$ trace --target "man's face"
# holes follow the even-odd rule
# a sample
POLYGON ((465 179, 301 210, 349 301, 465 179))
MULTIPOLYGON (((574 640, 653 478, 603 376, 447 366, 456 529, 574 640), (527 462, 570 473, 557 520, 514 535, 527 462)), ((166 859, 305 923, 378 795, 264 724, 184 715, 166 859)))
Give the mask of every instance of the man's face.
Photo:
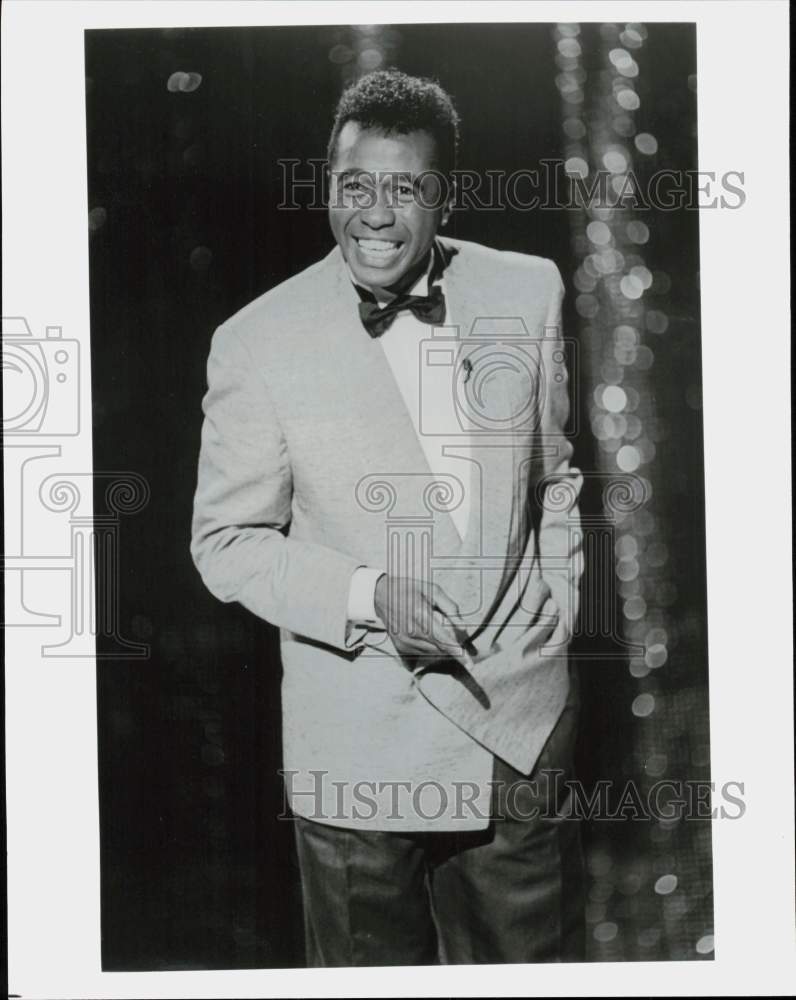
POLYGON ((347 122, 340 132, 331 171, 329 218, 332 232, 357 282, 374 289, 388 289, 422 261, 432 244, 439 225, 449 212, 448 205, 440 205, 441 182, 433 170, 435 147, 433 136, 424 131, 385 135, 382 131, 365 129, 355 122, 347 122))

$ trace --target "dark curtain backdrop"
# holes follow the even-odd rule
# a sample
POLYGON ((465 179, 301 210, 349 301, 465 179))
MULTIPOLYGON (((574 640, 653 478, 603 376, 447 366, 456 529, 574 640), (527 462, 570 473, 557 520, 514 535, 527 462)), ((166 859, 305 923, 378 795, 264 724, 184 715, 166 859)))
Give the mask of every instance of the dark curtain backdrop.
MULTIPOLYGON (((106 970, 300 966, 303 946, 291 824, 274 820, 283 807, 280 777, 280 667, 276 631, 236 606, 223 606, 205 590, 188 554, 208 345, 214 328, 248 301, 323 256, 333 246, 324 211, 281 211, 281 158, 323 158, 334 105, 350 66, 351 27, 87 31, 86 70, 94 465, 97 472, 133 472, 146 478, 152 493, 145 508, 122 520, 119 555, 119 630, 123 638, 148 645, 147 657, 100 658, 98 669, 103 961, 106 970)), ((407 72, 436 76, 455 96, 463 121, 461 165, 480 172, 526 168, 562 155, 561 106, 551 25, 404 25, 386 32, 389 61, 407 72)), ((671 466, 657 472, 663 479, 679 473, 687 506, 672 502, 674 545, 689 556, 679 577, 677 612, 699 623, 686 659, 669 677, 670 694, 687 687, 697 698, 680 723, 707 740, 701 413, 680 400, 683 378, 699 385, 697 213, 654 213, 656 266, 668 272, 672 287, 667 345, 650 377, 669 426, 671 466)), ((674 924, 651 887, 676 854, 710 878, 709 839, 660 840, 658 868, 652 840, 634 824, 616 823, 586 829, 590 862, 592 923, 610 927, 591 936, 592 958, 688 958, 711 921, 709 883, 691 891, 674 924)), ((580 758, 583 779, 622 779, 644 770, 635 716, 628 710, 638 686, 621 654, 607 660, 581 662, 584 697, 580 758)), ((672 165, 682 170, 696 165, 695 100, 685 81, 695 70, 694 30, 685 25, 649 25, 640 90, 646 111, 672 165)), ((460 238, 555 259, 568 285, 566 332, 576 336, 583 323, 573 308, 570 212, 457 211, 446 232, 460 238)), ((581 468, 595 468, 595 448, 587 421, 576 447, 581 468)), ((116 638, 100 640, 100 653, 119 646, 116 638)), ((584 510, 600 505, 586 488, 584 510)))

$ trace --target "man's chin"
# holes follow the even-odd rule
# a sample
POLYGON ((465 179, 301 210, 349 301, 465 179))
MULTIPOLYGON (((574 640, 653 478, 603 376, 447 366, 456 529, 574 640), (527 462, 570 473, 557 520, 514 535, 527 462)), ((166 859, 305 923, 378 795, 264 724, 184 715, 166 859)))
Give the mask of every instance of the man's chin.
POLYGON ((407 270, 406 268, 393 268, 363 267, 359 265, 351 268, 357 283, 375 289, 386 289, 400 282, 407 270))

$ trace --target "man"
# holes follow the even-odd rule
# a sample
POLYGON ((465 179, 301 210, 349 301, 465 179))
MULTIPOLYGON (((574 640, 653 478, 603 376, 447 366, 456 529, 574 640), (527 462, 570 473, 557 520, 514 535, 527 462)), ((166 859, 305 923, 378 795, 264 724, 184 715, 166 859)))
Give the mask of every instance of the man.
POLYGON ((351 965, 548 961, 580 958, 582 945, 581 860, 576 822, 565 817, 565 785, 553 778, 570 777, 577 705, 566 654, 577 605, 579 471, 569 465, 567 380, 560 332, 561 278, 552 262, 437 236, 450 217, 459 119, 449 97, 436 83, 383 70, 360 79, 340 99, 330 141, 330 223, 337 245, 324 259, 254 301, 217 330, 211 347, 192 541, 193 557, 210 591, 280 627, 283 666, 284 774, 297 834, 309 965, 351 965))

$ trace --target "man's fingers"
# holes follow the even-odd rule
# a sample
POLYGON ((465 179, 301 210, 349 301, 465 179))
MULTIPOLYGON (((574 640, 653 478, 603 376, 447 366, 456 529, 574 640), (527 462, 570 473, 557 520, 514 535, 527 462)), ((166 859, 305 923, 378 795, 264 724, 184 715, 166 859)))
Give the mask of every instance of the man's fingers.
POLYGON ((440 587, 435 585, 432 589, 432 599, 438 618, 441 616, 452 633, 457 646, 462 646, 467 643, 468 637, 465 629, 455 621, 460 615, 459 606, 440 587))
POLYGON ((436 612, 434 616, 434 637, 438 642, 441 649, 449 655, 460 655, 463 641, 458 629, 440 612, 436 612))
POLYGON ((444 617, 439 612, 435 612, 431 621, 422 624, 417 620, 412 623, 407 630, 401 630, 394 634, 394 641, 408 652, 424 653, 435 658, 456 656, 461 654, 462 643, 454 630, 444 617))
POLYGON ((460 649, 462 644, 455 630, 440 612, 435 612, 430 620, 422 622, 415 620, 410 631, 403 633, 403 638, 414 646, 423 646, 427 651, 432 651, 438 655, 441 651, 446 655, 456 654, 460 649))
POLYGON ((456 622, 451 620, 450 616, 440 610, 435 610, 434 620, 442 623, 445 630, 453 636, 456 644, 461 646, 468 642, 468 637, 466 631, 456 622))
POLYGON ((389 609, 389 630, 405 655, 425 656, 430 659, 455 656, 460 657, 467 639, 466 632, 451 619, 459 615, 458 605, 437 585, 425 586, 409 578, 400 578, 395 581, 389 609))
POLYGON ((440 649, 434 642, 421 639, 410 639, 404 638, 398 640, 397 646, 402 655, 408 656, 421 657, 429 660, 439 659, 440 655, 440 649))
POLYGON ((459 617, 460 612, 457 604, 437 585, 433 585, 431 589, 430 598, 433 605, 440 611, 448 617, 459 617))

